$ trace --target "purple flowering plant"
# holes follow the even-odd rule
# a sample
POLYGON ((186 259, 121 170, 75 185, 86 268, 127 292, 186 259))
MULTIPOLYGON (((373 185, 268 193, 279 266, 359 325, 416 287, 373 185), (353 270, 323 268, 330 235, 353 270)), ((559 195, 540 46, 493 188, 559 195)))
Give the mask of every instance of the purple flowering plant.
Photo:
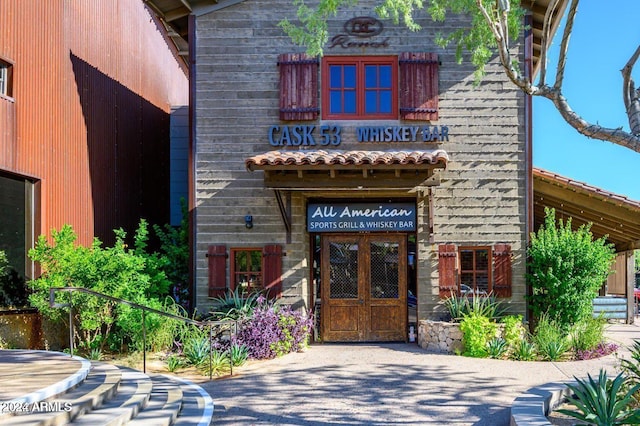
POLYGON ((257 359, 269 359, 302 349, 306 346, 312 327, 312 319, 310 315, 305 315, 298 311, 294 310, 289 306, 275 305, 272 301, 268 301, 264 296, 260 296, 257 301, 257 305, 253 311, 252 315, 241 323, 233 342, 238 345, 243 345, 248 348, 250 358, 257 359))

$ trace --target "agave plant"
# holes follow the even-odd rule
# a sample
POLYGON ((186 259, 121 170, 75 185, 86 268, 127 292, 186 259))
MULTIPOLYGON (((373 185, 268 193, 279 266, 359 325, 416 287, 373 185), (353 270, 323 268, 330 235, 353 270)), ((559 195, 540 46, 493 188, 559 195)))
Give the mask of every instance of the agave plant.
POLYGON ((233 366, 240 366, 244 364, 247 360, 249 356, 249 352, 248 348, 244 345, 233 344, 229 349, 229 355, 233 366))
POLYGON ((210 313, 211 317, 216 320, 237 320, 250 316, 254 309, 258 304, 258 299, 262 293, 258 292, 247 294, 242 293, 239 287, 233 291, 229 291, 224 296, 213 299, 216 306, 216 310, 210 313))
POLYGON ((535 344, 530 342, 525 339, 522 339, 514 346, 512 355, 514 359, 522 361, 533 361, 536 357, 536 349, 535 344))
POLYGON ((204 337, 198 338, 194 337, 186 340, 184 344, 183 353, 184 355, 191 364, 196 366, 200 365, 205 362, 208 358, 211 348, 209 339, 204 337))
POLYGON ((627 378, 621 373, 613 380, 608 379, 606 371, 601 368, 597 382, 588 374, 588 380, 581 380, 575 377, 577 384, 568 386, 575 396, 566 398, 568 402, 576 406, 578 410, 558 409, 559 412, 597 426, 606 426, 640 424, 640 410, 631 408, 634 393, 640 389, 640 383, 630 387, 626 387, 627 378))
POLYGON ((489 357, 492 358, 499 359, 503 358, 507 351, 508 347, 506 340, 502 338, 495 338, 487 342, 487 352, 489 357))
POLYGON ((229 357, 227 351, 221 351, 213 350, 211 353, 211 362, 203 362, 200 366, 204 374, 219 375, 224 373, 230 369, 230 362, 229 357))

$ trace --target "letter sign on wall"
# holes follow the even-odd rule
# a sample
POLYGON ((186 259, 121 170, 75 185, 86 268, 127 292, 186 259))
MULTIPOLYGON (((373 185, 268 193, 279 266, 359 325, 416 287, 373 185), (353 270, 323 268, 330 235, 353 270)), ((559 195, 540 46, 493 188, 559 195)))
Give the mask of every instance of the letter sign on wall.
POLYGON ((348 232, 379 231, 410 232, 416 230, 416 206, 412 203, 312 203, 307 206, 307 231, 312 232, 348 232))

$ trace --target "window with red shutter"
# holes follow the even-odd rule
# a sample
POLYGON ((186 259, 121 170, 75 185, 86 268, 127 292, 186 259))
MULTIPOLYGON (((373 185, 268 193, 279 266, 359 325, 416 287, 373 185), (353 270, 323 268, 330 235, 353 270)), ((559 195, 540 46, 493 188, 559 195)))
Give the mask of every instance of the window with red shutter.
POLYGON ((263 250, 263 278, 264 287, 267 291, 270 298, 279 298, 282 294, 282 258, 283 254, 281 245, 266 245, 263 250))
POLYGON ((399 57, 400 79, 400 118, 406 120, 425 120, 430 121, 438 119, 438 97, 439 93, 438 80, 438 69, 439 65, 437 54, 433 53, 424 53, 402 52, 399 57))
POLYGON ((439 291, 440 298, 447 298, 451 296, 451 293, 457 294, 458 289, 456 267, 457 269, 457 247, 453 244, 445 244, 439 245, 438 252, 439 291))
POLYGON ((262 249, 258 248, 231 248, 231 275, 230 289, 234 292, 237 288, 240 294, 248 294, 258 292, 263 289, 263 256, 262 249))
POLYGON ((278 63, 280 70, 280 120, 295 120, 299 121, 314 120, 319 116, 318 98, 318 76, 319 62, 318 58, 311 57, 303 53, 298 53, 294 54, 282 54, 279 56, 278 63))
POLYGON ((494 274, 495 280, 493 288, 493 294, 498 297, 511 297, 512 281, 512 263, 511 246, 508 244, 495 244, 493 254, 494 262, 494 274))
POLYGON ((207 254, 209 278, 208 285, 208 297, 219 297, 224 296, 226 289, 226 257, 227 259, 226 248, 224 245, 214 245, 209 246, 207 254))
POLYGON ((471 296, 475 295, 486 296, 492 292, 491 282, 492 284, 491 274, 492 270, 491 265, 491 247, 460 247, 458 255, 460 256, 459 267, 460 294, 471 296))
POLYGON ((322 62, 322 91, 323 95, 322 108, 322 119, 333 119, 337 120, 354 119, 370 120, 379 119, 398 119, 398 100, 397 57, 393 56, 324 56, 322 62))

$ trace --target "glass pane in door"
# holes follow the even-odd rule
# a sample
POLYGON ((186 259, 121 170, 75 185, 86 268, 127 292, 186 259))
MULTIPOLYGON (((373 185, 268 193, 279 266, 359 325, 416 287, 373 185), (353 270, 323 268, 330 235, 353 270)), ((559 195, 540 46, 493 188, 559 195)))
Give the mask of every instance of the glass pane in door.
POLYGON ((329 297, 332 299, 358 299, 358 249, 357 244, 346 242, 332 242, 329 249, 330 287, 330 292, 329 297))
POLYGON ((399 246, 399 242, 392 242, 376 241, 370 243, 370 250, 371 292, 371 297, 379 299, 395 299, 399 298, 399 285, 398 266, 399 258, 398 254, 399 246))

